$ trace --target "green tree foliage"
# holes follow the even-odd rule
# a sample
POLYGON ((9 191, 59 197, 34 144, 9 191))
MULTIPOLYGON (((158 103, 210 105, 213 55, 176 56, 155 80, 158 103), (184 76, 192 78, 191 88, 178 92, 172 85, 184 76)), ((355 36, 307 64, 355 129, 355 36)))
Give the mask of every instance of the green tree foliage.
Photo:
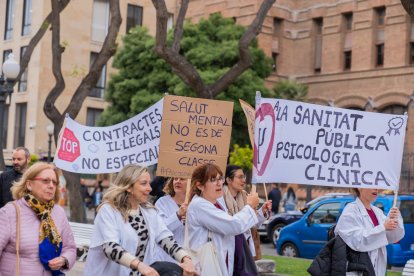
POLYGON ((292 100, 299 101, 305 101, 306 95, 307 95, 308 87, 295 81, 291 80, 282 80, 280 81, 274 85, 273 90, 273 95, 275 98, 292 100))
POLYGON ((248 145, 244 146, 246 147, 241 147, 237 144, 235 144, 232 152, 230 152, 229 163, 230 164, 232 164, 240 166, 245 171, 251 171, 252 169, 253 152, 252 148, 248 145))
MULTIPOLYGON (((176 95, 195 97, 197 95, 192 91, 174 74, 166 63, 155 55, 152 49, 155 43, 154 38, 150 36, 145 28, 137 27, 123 38, 123 48, 119 49, 114 59, 113 66, 119 70, 116 74, 111 76, 106 95, 106 99, 113 104, 101 115, 101 125, 112 125, 127 119, 141 112, 163 97, 165 92, 176 95)), ((181 52, 198 70, 204 82, 210 84, 216 81, 231 67, 238 61, 238 42, 244 31, 244 27, 235 24, 233 20, 224 18, 219 14, 213 14, 207 19, 203 19, 197 24, 186 22, 181 43, 181 52)), ((253 58, 253 66, 243 74, 227 89, 218 95, 215 99, 234 101, 232 144, 236 143, 244 145, 249 143, 246 120, 238 100, 240 98, 254 106, 255 91, 261 90, 263 97, 270 96, 270 91, 264 87, 264 80, 271 72, 271 61, 258 46, 255 40, 250 47, 253 58)))

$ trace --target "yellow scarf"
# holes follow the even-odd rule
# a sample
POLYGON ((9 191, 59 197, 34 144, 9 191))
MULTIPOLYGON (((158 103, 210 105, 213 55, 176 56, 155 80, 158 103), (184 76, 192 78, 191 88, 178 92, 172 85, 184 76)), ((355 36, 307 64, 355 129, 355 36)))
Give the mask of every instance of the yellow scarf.
POLYGON ((46 238, 53 244, 58 248, 62 240, 58 230, 51 215, 51 211, 54 206, 54 202, 52 199, 49 203, 44 203, 38 200, 31 194, 28 193, 24 195, 24 198, 30 207, 36 214, 40 221, 40 227, 39 244, 46 238))

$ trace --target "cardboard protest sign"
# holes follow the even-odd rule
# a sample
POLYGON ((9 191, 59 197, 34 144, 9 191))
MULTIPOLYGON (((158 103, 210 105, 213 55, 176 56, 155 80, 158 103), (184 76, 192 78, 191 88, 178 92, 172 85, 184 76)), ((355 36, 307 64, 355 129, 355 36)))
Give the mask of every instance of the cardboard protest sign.
POLYGON ((136 163, 145 166, 156 164, 158 161, 158 156, 162 116, 163 100, 161 100, 141 113, 125 121, 115 125, 106 127, 91 127, 80 124, 68 117, 66 119, 58 140, 57 150, 54 159, 56 166, 64 170, 77 173, 91 174, 119 172, 125 165, 136 163))
POLYGON ((195 167, 204 163, 213 163, 218 165, 224 172, 226 166, 231 134, 233 106, 233 102, 220 101, 167 95, 164 98, 163 118, 161 132, 159 160, 156 174, 160 176, 190 178, 195 167))
POLYGON ((255 109, 246 102, 240 99, 239 100, 239 101, 246 117, 247 122, 248 126, 249 136, 252 147, 253 147, 254 143, 254 129, 255 113, 255 109))
POLYGON ((393 115, 358 111, 277 99, 259 98, 256 109, 254 159, 253 182, 280 182, 354 188, 370 188, 394 190, 398 188, 407 118, 405 115, 393 115))

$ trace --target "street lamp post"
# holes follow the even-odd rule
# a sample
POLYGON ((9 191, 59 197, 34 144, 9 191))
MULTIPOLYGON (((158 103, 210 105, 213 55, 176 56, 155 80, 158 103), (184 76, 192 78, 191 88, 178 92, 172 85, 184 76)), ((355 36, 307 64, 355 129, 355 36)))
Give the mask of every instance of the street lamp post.
POLYGON ((13 92, 13 87, 15 78, 19 75, 20 68, 19 64, 14 60, 14 54, 9 54, 6 61, 2 64, 2 73, 0 77, 0 171, 5 171, 5 165, 3 153, 4 120, 5 116, 5 110, 7 99, 13 92))
POLYGON ((51 150, 52 136, 54 132, 54 125, 48 125, 46 128, 48 135, 49 139, 48 140, 48 151, 47 162, 50 163, 51 161, 51 150))

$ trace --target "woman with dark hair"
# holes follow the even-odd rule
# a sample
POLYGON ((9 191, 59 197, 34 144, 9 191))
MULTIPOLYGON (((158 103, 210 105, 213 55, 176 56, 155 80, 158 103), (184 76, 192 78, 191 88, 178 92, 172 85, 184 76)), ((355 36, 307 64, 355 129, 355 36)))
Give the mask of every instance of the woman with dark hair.
MULTIPOLYGON (((225 180, 223 190, 223 197, 229 214, 233 216, 246 206, 247 194, 245 190, 246 182, 246 177, 241 167, 236 165, 229 165, 226 167, 225 180)), ((256 256, 256 251, 250 228, 245 233, 235 236, 235 244, 236 248, 235 253, 235 266, 234 275, 240 275, 236 272, 243 268, 243 254, 241 254, 243 249, 243 239, 245 239, 250 249, 252 257, 256 256)), ((262 208, 258 212, 259 223, 253 226, 257 229, 266 219, 270 215, 272 203, 270 200, 263 204, 262 208)))
POLYGON ((223 173, 217 165, 211 164, 204 164, 197 167, 192 174, 192 198, 187 211, 187 219, 189 234, 189 245, 191 250, 197 250, 207 242, 209 235, 216 249, 221 272, 222 276, 233 275, 235 246, 235 240, 234 236, 245 232, 258 223, 258 218, 255 209, 257 208, 259 201, 257 194, 246 196, 246 205, 233 216, 229 215, 226 205, 223 199, 223 184, 224 180, 223 173))
POLYGON ((387 256, 386 245, 397 242, 403 238, 405 233, 404 231, 403 220, 399 211, 396 207, 391 208, 387 216, 384 215, 383 211, 371 204, 376 200, 378 189, 373 189, 360 188, 353 189, 356 195, 356 200, 346 205, 341 215, 335 228, 335 234, 340 236, 342 239, 352 250, 360 252, 368 252, 376 276, 381 276, 386 274, 387 256))
POLYGON ((295 210, 296 208, 297 199, 294 191, 292 187, 289 187, 287 191, 283 196, 283 200, 282 198, 284 208, 286 212, 295 210))
MULTIPOLYGON (((174 177, 168 179, 165 186, 163 190, 166 195, 162 197, 155 203, 155 207, 159 210, 159 214, 165 223, 168 229, 173 233, 174 237, 178 244, 182 246, 184 241, 184 223, 188 204, 184 202, 185 200, 187 184, 187 179, 174 177)), ((162 250, 160 250, 161 254, 161 259, 165 261, 174 261, 171 257, 162 250)))
POLYGON ((110 276, 115 275, 119 276, 136 275, 183 275, 193 275, 195 271, 190 257, 175 241, 172 234, 165 225, 153 205, 148 202, 149 194, 151 190, 150 181, 150 176, 146 168, 135 164, 124 166, 104 196, 102 205, 98 208, 98 213, 95 219, 92 239, 83 275, 110 276), (162 248, 180 264, 169 262, 160 262, 157 252, 158 247, 162 248))

